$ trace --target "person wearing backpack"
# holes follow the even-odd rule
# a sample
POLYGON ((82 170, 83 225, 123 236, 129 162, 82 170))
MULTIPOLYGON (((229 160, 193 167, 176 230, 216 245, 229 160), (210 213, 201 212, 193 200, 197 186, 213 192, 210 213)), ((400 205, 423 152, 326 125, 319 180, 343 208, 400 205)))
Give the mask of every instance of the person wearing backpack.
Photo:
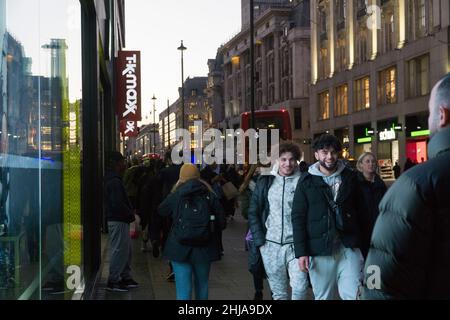
POLYGON ((217 232, 225 229, 226 223, 222 206, 213 191, 210 185, 200 179, 199 169, 194 164, 184 164, 180 170, 179 179, 172 191, 160 205, 158 209, 160 215, 166 217, 170 216, 173 220, 173 224, 168 236, 163 252, 163 257, 171 262, 175 276, 177 300, 191 300, 194 286, 196 300, 208 300, 208 281, 211 262, 220 260, 220 240, 217 232))

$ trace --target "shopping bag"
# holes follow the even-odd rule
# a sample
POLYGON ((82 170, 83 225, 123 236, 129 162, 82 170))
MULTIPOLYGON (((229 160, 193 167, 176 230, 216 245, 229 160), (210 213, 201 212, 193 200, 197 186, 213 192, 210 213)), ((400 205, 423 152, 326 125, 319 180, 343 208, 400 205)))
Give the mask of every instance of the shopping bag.
POLYGON ((139 216, 137 215, 135 215, 135 221, 131 222, 130 225, 130 235, 131 239, 137 239, 139 235, 138 228, 140 220, 139 216))

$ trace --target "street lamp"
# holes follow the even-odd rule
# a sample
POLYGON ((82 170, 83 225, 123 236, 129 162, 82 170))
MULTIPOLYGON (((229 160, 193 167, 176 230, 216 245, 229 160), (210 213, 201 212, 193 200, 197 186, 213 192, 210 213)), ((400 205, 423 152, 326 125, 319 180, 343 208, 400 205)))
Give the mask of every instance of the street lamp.
POLYGON ((250 0, 250 80, 250 99, 251 121, 251 128, 256 129, 255 126, 255 68, 254 45, 254 1, 250 0))
POLYGON ((171 146, 170 143, 170 108, 169 99, 167 99, 167 136, 168 148, 169 150, 171 146))
POLYGON ((177 49, 181 51, 181 70, 182 86, 181 95, 182 111, 182 115, 181 128, 185 129, 184 114, 184 70, 183 51, 187 49, 183 44, 183 40, 181 40, 181 44, 177 49))
POLYGON ((156 142, 156 122, 155 118, 156 114, 156 105, 155 107, 156 99, 157 99, 154 94, 152 98, 153 102, 153 154, 155 154, 156 142))

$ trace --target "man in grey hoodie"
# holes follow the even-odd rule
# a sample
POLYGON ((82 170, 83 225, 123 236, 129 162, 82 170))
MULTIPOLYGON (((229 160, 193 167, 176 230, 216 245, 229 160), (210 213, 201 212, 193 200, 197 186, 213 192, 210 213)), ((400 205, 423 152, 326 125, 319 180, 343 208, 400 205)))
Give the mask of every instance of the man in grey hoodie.
POLYGON ((280 156, 270 175, 262 175, 258 180, 251 199, 248 213, 250 229, 252 233, 255 246, 260 250, 271 291, 274 300, 287 300, 289 284, 292 289, 292 300, 301 300, 307 298, 308 281, 307 275, 298 270, 298 262, 294 254, 291 214, 294 192, 301 174, 297 164, 300 159, 300 150, 298 146, 292 143, 285 143, 280 145, 279 152, 280 156))
POLYGON ((340 142, 335 136, 327 134, 319 137, 314 143, 315 156, 318 161, 309 168, 308 172, 298 183, 294 198, 292 212, 293 235, 295 250, 295 257, 298 258, 300 270, 304 272, 309 272, 313 291, 316 299, 333 299, 337 288, 341 298, 345 300, 356 299, 361 280, 361 273, 363 261, 359 247, 358 212, 357 199, 359 193, 356 173, 349 169, 338 159, 338 155, 342 148, 340 142))

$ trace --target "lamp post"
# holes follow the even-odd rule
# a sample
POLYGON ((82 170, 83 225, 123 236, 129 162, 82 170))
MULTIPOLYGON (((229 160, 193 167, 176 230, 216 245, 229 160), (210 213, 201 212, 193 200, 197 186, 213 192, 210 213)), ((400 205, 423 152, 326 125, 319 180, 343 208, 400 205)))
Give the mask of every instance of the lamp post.
POLYGON ((169 99, 167 99, 167 137, 168 145, 167 143, 169 150, 171 146, 170 143, 170 108, 169 99))
POLYGON ((184 111, 184 70, 183 51, 187 49, 183 44, 183 40, 181 40, 181 44, 177 49, 181 51, 181 75, 182 81, 181 98, 182 110, 181 108, 182 113, 181 128, 185 129, 185 125, 184 116, 185 118, 184 111))
POLYGON ((156 144, 156 121, 155 117, 156 113, 156 105, 155 107, 156 99, 157 99, 154 94, 152 98, 153 102, 153 154, 155 154, 156 144))
POLYGON ((255 63, 254 50, 254 1, 250 0, 250 75, 251 73, 250 80, 250 98, 251 120, 251 128, 255 129, 255 82, 255 68, 254 61, 255 63))

